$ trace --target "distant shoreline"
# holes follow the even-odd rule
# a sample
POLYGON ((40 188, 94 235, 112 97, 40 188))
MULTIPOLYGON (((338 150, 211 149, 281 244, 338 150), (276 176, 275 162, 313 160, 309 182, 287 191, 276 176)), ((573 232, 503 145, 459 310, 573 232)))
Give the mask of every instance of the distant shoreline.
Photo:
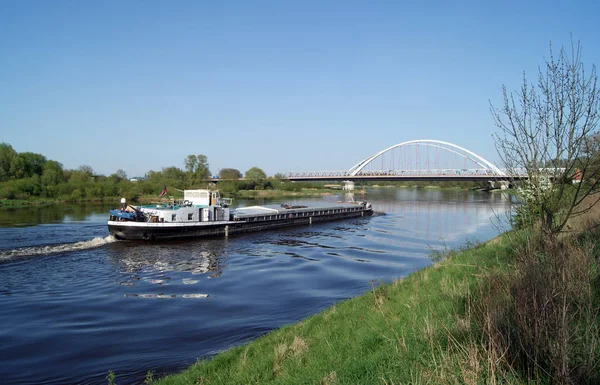
MULTIPOLYGON (((50 199, 44 198, 20 199, 4 199, 0 200, 0 208, 12 208, 35 207, 65 204, 86 204, 90 203, 99 204, 119 204, 120 196, 96 198, 84 198, 75 200, 65 199, 50 199)), ((334 190, 320 190, 293 191, 277 190, 241 190, 234 194, 234 198, 251 199, 266 198, 287 197, 322 196, 335 194, 334 190)), ((146 204, 163 202, 168 203, 168 198, 161 198, 154 196, 142 196, 134 201, 137 204, 146 204)), ((174 197, 174 199, 182 199, 182 197, 174 197)))
MULTIPOLYGON (((59 199, 39 198, 37 197, 29 199, 0 199, 0 209, 5 208, 13 208, 36 207, 52 205, 69 204, 118 204, 122 196, 112 196, 114 197, 70 199, 59 199)), ((255 199, 274 198, 324 196, 339 194, 351 191, 347 191, 332 189, 318 189, 303 189, 299 191, 275 190, 240 190, 232 194, 225 193, 222 195, 240 199, 255 199)), ((447 187, 442 187, 433 185, 425 186, 420 186, 416 185, 412 186, 404 185, 400 186, 388 185, 375 185, 367 187, 373 189, 387 189, 391 188, 402 189, 428 189, 451 190, 471 190, 471 188, 455 186, 447 187)), ((168 202, 168 199, 144 195, 133 201, 138 204, 146 204, 162 202, 168 202)), ((362 194, 363 189, 359 187, 352 192, 358 196, 362 194)), ((184 196, 173 196, 174 199, 182 199, 184 196)))

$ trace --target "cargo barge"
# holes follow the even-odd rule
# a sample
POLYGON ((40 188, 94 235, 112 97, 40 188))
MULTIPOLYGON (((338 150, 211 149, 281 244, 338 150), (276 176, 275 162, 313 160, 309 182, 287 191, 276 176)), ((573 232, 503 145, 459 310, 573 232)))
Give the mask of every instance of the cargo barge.
POLYGON ((356 202, 334 203, 324 206, 296 206, 283 204, 279 206, 254 206, 230 209, 231 200, 221 198, 218 190, 200 190, 184 190, 184 200, 178 202, 171 200, 169 203, 149 206, 136 206, 128 205, 123 198, 121 209, 110 210, 108 225, 109 233, 119 240, 159 240, 206 237, 224 237, 245 232, 262 231, 284 227, 310 224, 350 218, 369 216, 373 214, 372 205, 367 202, 356 202))

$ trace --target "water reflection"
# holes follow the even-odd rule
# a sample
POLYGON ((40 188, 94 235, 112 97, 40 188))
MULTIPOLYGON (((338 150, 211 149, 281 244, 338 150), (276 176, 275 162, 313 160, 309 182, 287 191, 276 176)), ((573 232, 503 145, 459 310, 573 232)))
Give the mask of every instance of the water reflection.
POLYGON ((512 204, 505 194, 474 191, 423 189, 394 189, 392 190, 379 190, 375 193, 383 199, 374 200, 374 209, 391 214, 389 220, 396 224, 388 229, 385 225, 375 231, 382 232, 388 231, 392 232, 396 231, 396 226, 407 227, 407 231, 417 237, 429 240, 443 239, 452 241, 457 237, 463 238, 467 235, 474 234, 483 227, 488 227, 491 221, 497 228, 502 228, 506 223, 507 219, 505 215, 512 204), (399 225, 397 221, 408 221, 411 226, 399 225))
MULTIPOLYGON (((161 276, 166 278, 162 279, 158 278, 148 282, 160 284, 169 279, 166 274, 172 272, 186 272, 196 276, 206 274, 211 278, 215 278, 221 275, 226 265, 227 256, 226 245, 223 241, 208 240, 203 242, 199 241, 170 242, 161 244, 133 242, 119 242, 112 244, 108 251, 108 257, 110 262, 118 266, 120 273, 129 274, 131 284, 141 276, 161 276)), ((197 282, 188 278, 182 282, 189 285, 197 282)))
POLYGON ((0 208, 0 227, 18 227, 33 226, 41 224, 47 224, 68 222, 83 221, 87 220, 91 215, 98 214, 106 215, 109 206, 105 205, 96 205, 82 204, 78 205, 63 204, 59 205, 32 206, 17 208, 0 208))

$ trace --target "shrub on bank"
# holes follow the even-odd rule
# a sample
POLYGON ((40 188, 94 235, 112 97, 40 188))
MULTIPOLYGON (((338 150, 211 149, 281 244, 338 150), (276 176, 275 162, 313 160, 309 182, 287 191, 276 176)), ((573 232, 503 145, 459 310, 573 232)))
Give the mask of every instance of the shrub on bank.
POLYGON ((541 242, 538 235, 525 235, 514 250, 508 271, 491 271, 482 282, 470 306, 488 347, 488 357, 499 363, 504 372, 517 372, 522 379, 538 383, 593 384, 600 383, 598 371, 600 364, 600 337, 598 323, 600 319, 600 281, 598 253, 600 243, 598 234, 585 234, 577 238, 556 239, 552 242, 541 242))

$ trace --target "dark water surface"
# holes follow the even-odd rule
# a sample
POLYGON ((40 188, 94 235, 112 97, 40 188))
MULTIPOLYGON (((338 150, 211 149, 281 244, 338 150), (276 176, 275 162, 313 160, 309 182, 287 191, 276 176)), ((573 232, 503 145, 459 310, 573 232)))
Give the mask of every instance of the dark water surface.
MULTIPOLYGON (((197 361, 286 324, 300 320, 344 299, 362 294, 370 288, 373 280, 388 282, 432 263, 428 256, 434 248, 459 246, 466 241, 485 241, 498 233, 491 219, 507 210, 507 202, 498 194, 448 190, 374 189, 356 199, 367 199, 383 215, 218 239, 152 243, 116 242, 107 235, 107 207, 57 207, 0 211, 0 380, 7 384, 105 384, 108 370, 115 372, 117 384, 141 383, 147 371, 152 370, 159 374, 180 370, 197 361)), ((292 203, 340 200, 341 195, 322 198, 286 201, 292 203)))

